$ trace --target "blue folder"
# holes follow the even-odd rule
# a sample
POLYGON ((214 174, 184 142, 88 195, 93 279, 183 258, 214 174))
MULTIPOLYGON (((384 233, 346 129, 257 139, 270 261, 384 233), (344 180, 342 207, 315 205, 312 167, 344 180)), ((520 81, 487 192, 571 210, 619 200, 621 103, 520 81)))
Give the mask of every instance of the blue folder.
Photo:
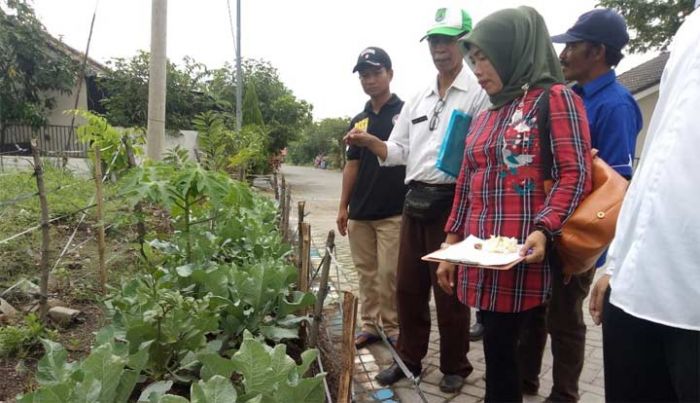
POLYGON ((472 120, 472 116, 455 108, 452 113, 449 122, 436 162, 436 167, 441 171, 453 177, 457 177, 461 168, 464 153, 465 143, 465 139, 469 129, 472 120))

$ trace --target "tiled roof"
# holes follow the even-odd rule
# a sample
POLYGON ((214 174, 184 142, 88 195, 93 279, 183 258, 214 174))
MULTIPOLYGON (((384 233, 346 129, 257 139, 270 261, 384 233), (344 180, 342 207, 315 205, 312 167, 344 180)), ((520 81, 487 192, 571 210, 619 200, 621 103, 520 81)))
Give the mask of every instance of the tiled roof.
POLYGON ((627 71, 621 74, 617 77, 618 81, 628 89, 633 95, 651 87, 659 83, 665 66, 668 60, 669 54, 668 52, 661 52, 658 56, 627 71))

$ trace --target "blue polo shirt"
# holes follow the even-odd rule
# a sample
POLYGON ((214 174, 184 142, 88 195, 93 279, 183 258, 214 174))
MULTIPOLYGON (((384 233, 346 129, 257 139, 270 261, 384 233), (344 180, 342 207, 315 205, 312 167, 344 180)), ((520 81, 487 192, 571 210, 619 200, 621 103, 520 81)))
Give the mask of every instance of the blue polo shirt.
POLYGON ((573 90, 582 97, 588 117, 592 146, 599 151, 598 155, 609 165, 627 179, 631 179, 633 171, 632 163, 635 155, 635 149, 637 136, 643 126, 642 115, 636 102, 628 90, 616 81, 616 75, 613 69, 603 75, 583 85, 574 85, 573 90))
MULTIPOLYGON (((613 69, 603 75, 583 85, 574 85, 573 90, 582 97, 588 118, 592 147, 598 150, 598 155, 609 165, 627 179, 631 179, 633 172, 632 163, 635 155, 636 139, 643 125, 641 112, 637 103, 627 89, 616 81, 616 75, 613 69)), ((596 267, 601 267, 606 261, 606 252, 597 261, 596 267)))

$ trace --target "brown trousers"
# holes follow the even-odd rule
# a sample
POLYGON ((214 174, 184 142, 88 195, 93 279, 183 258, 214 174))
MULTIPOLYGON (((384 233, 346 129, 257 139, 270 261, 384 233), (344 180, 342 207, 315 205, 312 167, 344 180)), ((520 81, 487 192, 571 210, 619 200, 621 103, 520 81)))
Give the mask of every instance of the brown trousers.
POLYGON ((459 302, 455 294, 447 295, 438 285, 436 276, 437 264, 420 260, 424 255, 438 249, 445 238, 444 228, 449 214, 448 208, 433 220, 423 221, 403 214, 402 218, 397 277, 397 303, 400 331, 398 350, 401 357, 412 370, 417 371, 423 368, 421 362, 428 350, 431 322, 429 304, 431 287, 436 301, 438 327, 440 336, 440 369, 443 374, 456 374, 466 377, 474 370, 468 360, 470 312, 469 307, 459 302))
POLYGON ((530 316, 530 322, 526 325, 519 349, 519 359, 524 391, 533 391, 538 389, 542 358, 548 332, 551 337, 551 346, 553 358, 553 386, 549 396, 550 401, 574 402, 579 400, 578 385, 584 362, 586 327, 583 317, 583 302, 588 294, 596 270, 592 270, 577 276, 573 276, 568 284, 564 284, 562 273, 554 258, 552 262, 552 294, 546 310, 540 310, 538 315, 530 316))
POLYGON ((348 220, 348 236, 353 262, 358 273, 361 311, 361 330, 375 335, 379 335, 377 327, 380 323, 388 337, 398 335, 399 330, 395 302, 395 289, 401 216, 394 216, 389 218, 374 220, 348 220))

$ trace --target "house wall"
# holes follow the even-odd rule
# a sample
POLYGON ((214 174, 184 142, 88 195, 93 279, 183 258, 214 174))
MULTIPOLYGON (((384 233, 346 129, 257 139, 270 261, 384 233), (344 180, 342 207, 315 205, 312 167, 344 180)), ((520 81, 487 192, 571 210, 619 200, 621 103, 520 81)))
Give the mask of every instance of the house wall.
MULTIPOLYGON (((75 95, 77 91, 77 84, 73 89, 71 94, 63 94, 56 92, 50 92, 46 95, 55 99, 55 106, 48 116, 48 124, 58 126, 70 126, 71 124, 72 115, 63 112, 66 111, 75 109, 75 95)), ((87 86, 85 80, 83 79, 79 97, 78 108, 79 109, 87 110, 87 86)), ((81 125, 85 122, 82 118, 76 116, 75 125, 77 127, 81 125)))
POLYGON ((646 136, 650 121, 659 96, 658 89, 658 85, 656 88, 645 93, 641 93, 635 96, 643 116, 643 127, 637 138, 635 155, 636 159, 635 162, 637 162, 642 153, 644 143, 646 139, 646 136))

